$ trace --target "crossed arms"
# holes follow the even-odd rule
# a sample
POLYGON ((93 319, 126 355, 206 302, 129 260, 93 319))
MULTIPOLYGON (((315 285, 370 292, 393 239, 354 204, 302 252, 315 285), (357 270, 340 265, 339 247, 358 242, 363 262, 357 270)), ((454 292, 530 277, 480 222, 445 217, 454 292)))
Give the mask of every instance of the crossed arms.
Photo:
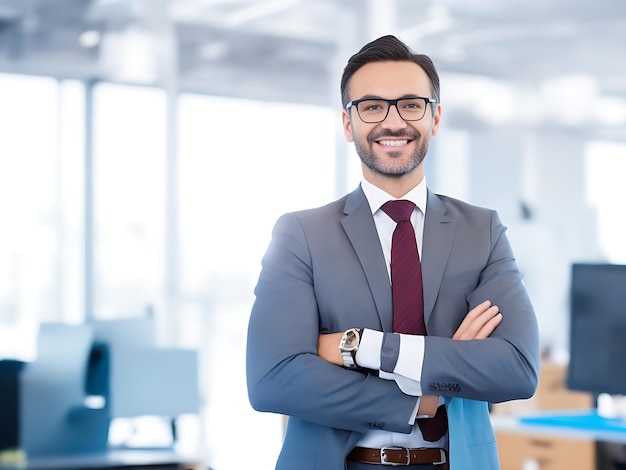
MULTIPOLYGON (((465 317, 461 324, 453 335, 452 339, 457 340, 465 340, 484 339, 490 336, 495 329, 502 321, 502 315, 497 306, 493 305, 487 300, 473 308, 465 317)), ((318 345, 318 355, 325 360, 333 364, 343 366, 343 359, 338 346, 343 333, 339 333, 323 334, 319 336, 318 345)), ((438 396, 434 395, 421 395, 419 407, 416 415, 425 416, 434 416, 439 402, 438 396)))
MULTIPOLYGON (((351 227, 361 240, 364 257, 355 255, 355 238, 349 238, 341 224, 327 222, 342 212, 345 201, 338 201, 322 209, 283 216, 276 224, 255 292, 256 296, 248 330, 247 375, 250 402, 255 409, 284 414, 327 427, 363 432, 374 427, 396 432, 410 432, 409 418, 415 410, 416 399, 402 391, 397 383, 369 374, 358 373, 339 367, 338 337, 328 336, 329 354, 324 353, 326 343, 320 343, 320 333, 341 332, 352 327, 381 331, 380 309, 388 309, 388 303, 377 303, 380 298, 390 294, 384 284, 389 283, 382 256, 376 260, 376 252, 367 248, 378 239, 369 213, 351 227)), ((473 225, 464 223, 470 216, 458 218, 455 235, 463 244, 453 245, 429 325, 435 332, 420 339, 425 343, 421 379, 427 393, 484 401, 495 402, 531 396, 536 386, 539 357, 536 319, 499 219, 493 213, 470 209, 473 225), (495 307, 483 305, 488 298, 503 311, 501 316, 495 307), (449 383, 458 386, 442 390, 449 383), (476 306, 467 313, 467 306, 476 306)))

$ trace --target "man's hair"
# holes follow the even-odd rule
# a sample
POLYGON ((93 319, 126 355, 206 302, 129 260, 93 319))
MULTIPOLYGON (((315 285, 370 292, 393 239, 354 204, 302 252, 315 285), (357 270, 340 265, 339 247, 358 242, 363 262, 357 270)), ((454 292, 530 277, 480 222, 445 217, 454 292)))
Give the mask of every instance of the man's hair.
POLYGON ((407 45, 394 36, 390 35, 386 35, 368 43, 349 59, 341 78, 341 86, 340 84, 342 104, 344 108, 349 101, 349 83, 351 78, 358 69, 367 64, 372 62, 395 61, 407 61, 415 63, 425 71, 431 83, 431 88, 432 98, 439 101, 440 86, 438 73, 432 61, 427 55, 414 53, 407 45))

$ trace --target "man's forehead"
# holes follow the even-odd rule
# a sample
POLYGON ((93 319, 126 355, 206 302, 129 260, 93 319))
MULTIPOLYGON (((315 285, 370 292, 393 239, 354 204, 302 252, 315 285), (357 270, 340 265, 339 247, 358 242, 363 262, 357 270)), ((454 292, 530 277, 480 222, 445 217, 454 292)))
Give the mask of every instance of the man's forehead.
POLYGON ((398 61, 396 62, 386 61, 384 62, 371 62, 361 67, 355 72, 350 81, 350 94, 354 96, 357 94, 371 94, 383 96, 381 93, 386 91, 396 93, 400 92, 402 95, 414 93, 427 93, 430 89, 430 82, 424 70, 418 65, 412 62, 406 61, 398 61))

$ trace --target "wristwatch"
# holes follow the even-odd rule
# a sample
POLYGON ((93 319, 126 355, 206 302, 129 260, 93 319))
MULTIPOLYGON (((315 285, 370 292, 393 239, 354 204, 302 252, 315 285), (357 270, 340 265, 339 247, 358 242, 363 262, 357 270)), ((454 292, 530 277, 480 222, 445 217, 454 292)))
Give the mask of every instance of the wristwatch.
POLYGON ((356 328, 352 328, 346 331, 345 331, 340 341, 339 348, 343 357, 344 367, 351 369, 358 368, 355 358, 359 345, 361 333, 361 329, 356 328))

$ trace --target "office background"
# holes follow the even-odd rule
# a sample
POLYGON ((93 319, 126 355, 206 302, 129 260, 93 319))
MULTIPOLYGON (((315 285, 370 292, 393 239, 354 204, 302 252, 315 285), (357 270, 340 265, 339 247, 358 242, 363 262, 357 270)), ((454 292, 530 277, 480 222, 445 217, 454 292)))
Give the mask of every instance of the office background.
POLYGON ((356 187, 360 178, 358 159, 344 139, 340 125, 339 75, 349 56, 368 40, 391 32, 415 49, 430 55, 441 72, 443 127, 428 156, 428 183, 436 191, 500 210, 538 312, 544 348, 555 362, 567 361, 569 265, 581 261, 626 262, 626 225, 622 222, 626 160, 626 3, 619 0, 480 1, 439 0, 0 0, 0 358, 35 359, 38 325, 50 321, 79 324, 96 320, 153 317, 159 345, 198 350, 201 405, 197 426, 191 421, 181 436, 199 447, 209 463, 218 470, 239 468, 232 458, 243 444, 258 456, 259 468, 271 469, 283 435, 281 418, 253 412, 247 402, 244 375, 245 332, 256 279, 274 220, 283 212, 322 204, 356 187))

